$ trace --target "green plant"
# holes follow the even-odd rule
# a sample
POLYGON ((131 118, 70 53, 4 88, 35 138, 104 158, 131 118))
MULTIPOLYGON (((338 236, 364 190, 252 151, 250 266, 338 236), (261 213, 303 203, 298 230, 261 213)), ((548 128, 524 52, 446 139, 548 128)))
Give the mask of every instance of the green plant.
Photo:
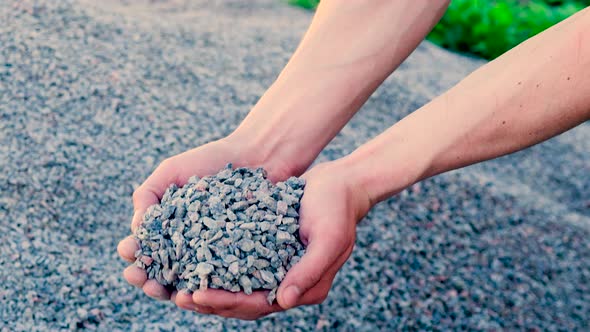
POLYGON ((477 0, 453 0, 444 16, 429 35, 428 39, 437 44, 456 51, 475 54, 489 59, 493 59, 527 39, 539 33, 584 8, 588 0, 581 1, 551 0, 530 0, 526 1, 512 0, 497 0, 493 1, 477 0))
MULTIPOLYGON (((590 4, 590 0, 452 0, 447 11, 441 20, 434 28, 427 38, 431 41, 441 46, 455 51, 474 54, 489 59, 493 59, 527 39, 570 16, 590 4)), ((292 4, 311 9, 317 6, 320 0, 288 0, 292 4)))
POLYGON ((312 9, 316 8, 319 3, 319 0, 288 0, 289 3, 293 5, 308 9, 312 9))

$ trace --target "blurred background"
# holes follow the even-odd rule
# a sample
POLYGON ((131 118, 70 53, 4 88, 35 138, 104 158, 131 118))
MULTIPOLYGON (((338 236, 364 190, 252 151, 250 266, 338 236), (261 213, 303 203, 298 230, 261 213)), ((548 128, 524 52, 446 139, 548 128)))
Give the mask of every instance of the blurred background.
MULTIPOLYGON (((568 17, 589 5, 590 0, 452 0, 444 16, 429 35, 427 39, 445 48, 463 53, 468 53, 491 60, 499 56, 520 43, 568 17)), ((313 10, 319 4, 319 0, 289 0, 290 4, 313 10)))
MULTIPOLYGON (((25 331, 368 331, 590 331, 590 122, 527 150, 428 179, 377 205, 358 226, 354 252, 337 276, 328 298, 321 305, 301 307, 255 321, 240 321, 179 310, 173 305, 152 300, 124 280, 121 273, 127 265, 115 252, 118 241, 130 234, 129 223, 133 214, 132 193, 163 159, 228 135, 235 129, 288 61, 312 19, 314 1, 263 0, 0 0, 0 332, 25 331)), ((317 163, 333 160, 346 155, 437 96, 497 55, 587 5, 589 1, 454 1, 428 39, 448 49, 424 41, 382 85, 359 112, 317 158, 317 163)))

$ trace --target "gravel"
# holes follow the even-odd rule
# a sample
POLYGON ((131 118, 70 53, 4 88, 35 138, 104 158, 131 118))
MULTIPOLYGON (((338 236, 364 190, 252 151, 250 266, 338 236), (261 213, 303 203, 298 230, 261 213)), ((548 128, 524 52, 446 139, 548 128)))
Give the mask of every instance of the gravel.
MULTIPOLYGON (((50 331, 85 329, 106 331, 185 330, 189 329, 210 331, 321 330, 589 330, 590 302, 590 123, 525 151, 427 180, 376 206, 358 227, 357 246, 338 276, 328 299, 321 305, 294 309, 252 322, 200 315, 151 300, 123 280, 121 273, 126 265, 115 252, 118 241, 129 234, 132 192, 162 159, 230 133, 284 66, 310 20, 312 14, 273 0, 237 1, 128 1, 0 0, 0 260, 0 331, 50 331)), ((318 162, 343 156, 455 83, 484 62, 443 51, 425 41, 387 81, 319 157, 318 162)))
POLYGON ((141 248, 135 252, 136 266, 146 270, 149 279, 155 279, 162 285, 190 292, 212 288, 251 294, 253 290, 270 290, 266 298, 271 305, 275 299, 278 287, 290 268, 300 260, 305 250, 299 238, 298 210, 306 181, 296 176, 275 184, 266 179, 266 171, 262 168, 234 168, 229 164, 217 173, 200 178, 193 175, 185 185, 179 188, 174 183, 168 187, 159 204, 151 205, 144 214, 142 223, 134 234, 141 248))

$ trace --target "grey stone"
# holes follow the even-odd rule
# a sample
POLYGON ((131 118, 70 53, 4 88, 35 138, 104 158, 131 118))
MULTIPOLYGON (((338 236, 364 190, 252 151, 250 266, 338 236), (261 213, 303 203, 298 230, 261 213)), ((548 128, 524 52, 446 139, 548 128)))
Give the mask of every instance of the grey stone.
MULTIPOLYGON (((303 254, 303 246, 291 236, 285 237, 274 223, 274 211, 283 209, 269 194, 280 195, 280 191, 264 177, 262 170, 241 169, 242 188, 234 187, 234 171, 229 165, 218 173, 192 181, 181 187, 170 186, 167 201, 147 210, 144 222, 135 233, 142 250, 138 250, 136 266, 146 269, 148 276, 155 279, 161 284, 174 287, 178 290, 191 291, 208 287, 233 291, 241 289, 248 293, 258 289, 275 289, 281 280, 274 276, 285 276, 276 268, 288 269, 288 260, 297 254, 303 254), (297 245, 299 250, 292 249, 290 245, 297 245), (160 216, 168 218, 160 223, 160 216), (165 211, 157 218, 158 211, 165 211), (275 238, 277 231, 281 233, 275 238)), ((295 218, 286 217, 281 227, 287 231, 298 224, 295 218)))
POLYGON ((245 201, 240 201, 235 203, 231 206, 231 208, 232 212, 245 210, 250 205, 245 201))
POLYGON ((234 255, 230 254, 223 256, 223 260, 228 263, 232 263, 238 260, 239 258, 234 255))
POLYGON ((276 243, 278 244, 282 244, 288 242, 290 242, 289 243, 293 241, 292 237, 290 233, 284 231, 278 230, 276 236, 276 243))
POLYGON ((195 270, 195 273, 200 276, 205 276, 210 274, 214 269, 213 265, 203 262, 199 262, 195 270))
POLYGON ((243 275, 239 277, 239 283, 242 288, 246 294, 250 295, 252 292, 252 283, 250 279, 245 275, 243 275))
POLYGON ((251 222, 247 223, 244 223, 239 226, 240 229, 247 230, 255 230, 257 227, 257 223, 251 222))
MULTIPOLYGON (((355 249, 334 280, 329 296, 322 305, 300 307, 253 322, 200 315, 148 299, 143 291, 127 284, 120 274, 127 264, 115 256, 116 243, 127 235, 133 210, 131 195, 162 160, 224 136, 233 131, 285 65, 311 20, 312 13, 272 0, 232 1, 155 1, 137 0, 77 1, 24 0, 0 2, 0 254, 0 331, 55 331, 72 330, 121 331, 198 330, 213 331, 333 330, 354 331, 437 330, 588 331, 590 264, 588 242, 588 166, 590 162, 590 123, 584 125, 522 152, 429 179, 375 206, 357 228, 355 249), (458 275, 464 285, 450 279, 458 275), (93 317, 93 308, 102 313, 93 317)), ((450 53, 425 41, 376 91, 365 106, 317 157, 317 163, 339 159, 463 79, 484 61, 450 53)), ((159 250, 160 240, 147 237, 146 257, 159 250)), ((184 284, 197 290, 201 281, 196 275, 184 284)), ((189 199, 205 203, 209 196, 203 191, 189 199)), ((162 217, 152 227, 161 228, 162 217)), ((156 269, 147 273, 154 280, 156 269)))
POLYGON ((271 226, 272 225, 268 222, 261 222, 260 221, 259 226, 261 232, 265 232, 269 230, 271 226))
POLYGON ((274 286, 275 283, 276 285, 276 281, 273 273, 269 271, 265 270, 260 270, 260 276, 262 280, 269 284, 271 284, 274 286))
POLYGON ((267 296, 267 301, 271 306, 274 301, 275 301, 276 297, 277 288, 273 288, 269 293, 267 296))
POLYGON ((255 244, 254 246, 254 241, 253 241, 249 239, 242 239, 239 244, 239 247, 242 251, 247 252, 254 250, 255 244))
POLYGON ((239 273, 239 262, 237 261, 235 261, 231 263, 228 268, 228 271, 234 275, 235 276, 237 276, 239 273))
POLYGON ((213 216, 222 215, 225 211, 225 207, 221 200, 222 199, 217 196, 212 196, 208 199, 209 209, 213 216))
POLYGON ((288 209, 288 205, 284 200, 283 202, 282 200, 277 202, 276 213, 278 215, 286 216, 288 209))
POLYGON ((253 266, 257 268, 258 269, 263 269, 269 266, 270 264, 267 260, 263 259, 257 259, 253 262, 253 266))

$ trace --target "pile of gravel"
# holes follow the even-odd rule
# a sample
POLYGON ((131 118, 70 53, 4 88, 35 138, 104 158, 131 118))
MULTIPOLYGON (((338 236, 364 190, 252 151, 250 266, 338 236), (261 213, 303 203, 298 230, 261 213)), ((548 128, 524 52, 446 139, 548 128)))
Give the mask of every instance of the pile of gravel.
MULTIPOLYGON (((128 235, 132 213, 132 193, 163 159, 230 134, 287 63, 313 15, 275 0, 102 0, 0 0, 0 239, 0 331, 58 331, 84 329, 102 331, 228 331, 321 330, 352 331, 443 330, 589 331, 590 310, 590 122, 522 152, 429 179, 376 206, 358 226, 354 251, 335 279, 328 298, 322 305, 299 307, 255 321, 241 321, 180 310, 170 303, 154 301, 124 280, 121 273, 128 265, 116 252, 117 243, 128 235)), ((317 158, 321 162, 340 158, 406 116, 485 62, 454 54, 425 42, 383 84, 363 108, 317 158)))
POLYGON ((264 169, 233 168, 229 164, 217 174, 200 178, 196 176, 189 178, 188 183, 179 188, 173 183, 165 192, 160 203, 153 205, 147 209, 142 223, 135 233, 141 248, 135 253, 137 267, 146 269, 149 279, 156 279, 160 284, 192 292, 198 289, 219 288, 235 292, 243 291, 249 295, 254 290, 266 289, 270 291, 267 298, 270 305, 275 300, 277 288, 292 265, 296 264, 304 253, 304 248, 298 237, 298 211, 305 183, 303 179, 292 177, 275 185, 267 179, 264 169))

